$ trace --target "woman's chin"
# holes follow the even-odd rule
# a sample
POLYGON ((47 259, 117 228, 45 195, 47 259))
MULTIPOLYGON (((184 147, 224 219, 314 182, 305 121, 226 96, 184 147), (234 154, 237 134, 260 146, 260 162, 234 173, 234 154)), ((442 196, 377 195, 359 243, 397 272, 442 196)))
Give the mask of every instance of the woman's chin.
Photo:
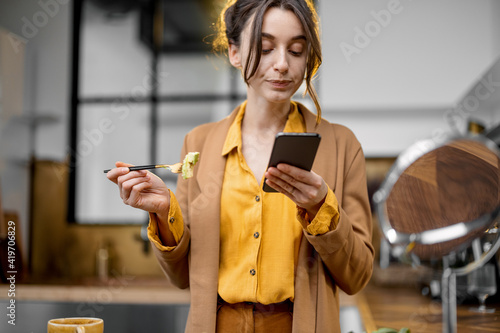
POLYGON ((293 95, 293 93, 283 91, 274 91, 267 94, 266 93, 266 98, 270 103, 274 103, 278 104, 287 103, 292 99, 293 95))

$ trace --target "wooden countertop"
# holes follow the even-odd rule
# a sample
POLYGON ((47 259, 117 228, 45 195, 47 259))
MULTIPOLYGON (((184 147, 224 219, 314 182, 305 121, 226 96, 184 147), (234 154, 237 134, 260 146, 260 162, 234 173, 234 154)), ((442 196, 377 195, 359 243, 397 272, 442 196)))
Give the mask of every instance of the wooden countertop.
MULTIPOLYGON (((15 300, 44 301, 71 302, 127 303, 142 304, 188 304, 190 301, 189 290, 181 290, 169 284, 165 278, 154 278, 127 276, 114 277, 104 282, 94 279, 83 279, 80 281, 69 283, 66 281, 52 281, 49 283, 39 283, 20 284, 16 285, 15 296, 15 300)), ((3 283, 0 287, 0 299, 7 299, 9 286, 3 283)))
MULTIPOLYGON (((372 285, 366 287, 357 297, 357 303, 364 321, 368 333, 378 328, 387 327, 398 329, 405 327, 410 328, 412 333, 431 333, 442 332, 442 312, 441 301, 433 300, 429 297, 421 295, 418 289, 405 287, 384 287, 372 285)), ((487 301, 488 307, 494 307, 497 312, 490 314, 481 314, 468 311, 470 307, 475 307, 479 304, 465 304, 457 306, 457 333, 483 333, 500 332, 500 304, 493 304, 487 301)))

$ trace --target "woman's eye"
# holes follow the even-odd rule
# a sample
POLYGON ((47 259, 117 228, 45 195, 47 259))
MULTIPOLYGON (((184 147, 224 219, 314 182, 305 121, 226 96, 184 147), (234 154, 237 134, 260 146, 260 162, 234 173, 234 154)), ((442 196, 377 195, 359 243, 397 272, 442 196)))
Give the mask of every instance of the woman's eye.
POLYGON ((290 54, 295 55, 293 56, 298 56, 302 55, 305 48, 303 44, 301 43, 293 43, 293 44, 289 46, 289 50, 290 54))
POLYGON ((272 43, 267 40, 263 40, 262 44, 262 52, 263 54, 267 54, 271 52, 272 51, 274 47, 273 43, 272 43))

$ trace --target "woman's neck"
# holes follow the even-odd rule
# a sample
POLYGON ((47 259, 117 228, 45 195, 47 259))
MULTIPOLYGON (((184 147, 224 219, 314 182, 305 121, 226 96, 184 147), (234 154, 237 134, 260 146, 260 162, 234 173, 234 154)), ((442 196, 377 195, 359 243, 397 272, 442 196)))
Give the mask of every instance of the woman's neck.
POLYGON ((249 167, 252 171, 257 181, 260 183, 267 166, 275 138, 277 133, 284 130, 290 109, 290 101, 287 103, 270 103, 264 99, 256 99, 248 98, 244 115, 241 126, 242 140, 242 152, 249 167))
POLYGON ((273 133, 273 135, 283 130, 285 126, 291 107, 290 101, 283 103, 269 103, 267 100, 249 99, 247 101, 243 123, 242 125, 247 131, 255 133, 264 131, 273 133))

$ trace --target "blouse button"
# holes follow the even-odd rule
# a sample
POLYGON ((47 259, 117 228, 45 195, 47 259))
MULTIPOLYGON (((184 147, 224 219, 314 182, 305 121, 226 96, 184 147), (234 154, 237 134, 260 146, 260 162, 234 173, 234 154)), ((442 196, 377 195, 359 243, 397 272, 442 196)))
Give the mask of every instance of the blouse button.
POLYGON ((256 232, 253 234, 254 238, 257 238, 255 239, 259 238, 260 235, 259 232, 256 232))
POLYGON ((260 201, 260 197, 258 196, 259 195, 255 196, 255 201, 258 202, 260 201))
POLYGON ((174 223, 175 219, 174 217, 171 217, 169 220, 170 223, 174 223))
POLYGON ((255 269, 251 269, 250 272, 250 273, 253 277, 256 273, 255 269))

